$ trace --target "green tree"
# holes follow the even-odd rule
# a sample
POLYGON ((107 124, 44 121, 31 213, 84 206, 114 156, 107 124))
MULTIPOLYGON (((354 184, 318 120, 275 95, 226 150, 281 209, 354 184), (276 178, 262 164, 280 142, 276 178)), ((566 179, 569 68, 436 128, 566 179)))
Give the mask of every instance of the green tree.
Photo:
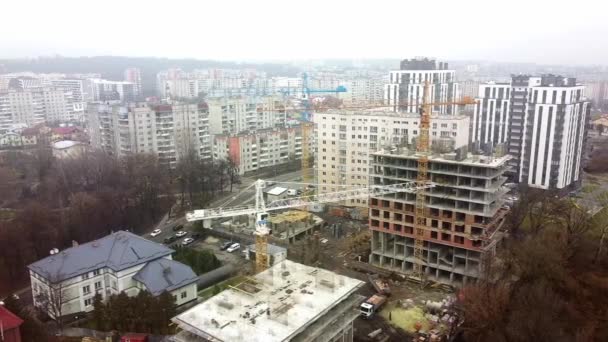
POLYGON ((158 303, 158 307, 160 308, 161 316, 160 320, 161 326, 160 333, 165 334, 170 333, 170 319, 176 315, 176 306, 174 297, 169 293, 165 291, 157 297, 158 303))
POLYGON ((105 330, 105 325, 106 308, 104 302, 103 304, 103 299, 100 293, 96 293, 93 300, 93 305, 94 309, 92 314, 92 318, 96 328, 100 330, 105 330))

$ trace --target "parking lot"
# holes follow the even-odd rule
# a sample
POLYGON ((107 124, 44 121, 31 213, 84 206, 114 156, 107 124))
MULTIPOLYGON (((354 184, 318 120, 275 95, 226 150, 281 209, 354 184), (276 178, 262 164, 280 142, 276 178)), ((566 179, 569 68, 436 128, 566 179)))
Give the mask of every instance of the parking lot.
POLYGON ((231 253, 224 251, 220 250, 220 247, 225 240, 220 239, 212 236, 210 236, 205 239, 196 241, 189 246, 198 250, 202 250, 204 249, 213 251, 216 256, 224 265, 229 263, 239 267, 240 268, 249 267, 250 262, 244 258, 243 252, 247 246, 242 244, 240 249, 231 253))

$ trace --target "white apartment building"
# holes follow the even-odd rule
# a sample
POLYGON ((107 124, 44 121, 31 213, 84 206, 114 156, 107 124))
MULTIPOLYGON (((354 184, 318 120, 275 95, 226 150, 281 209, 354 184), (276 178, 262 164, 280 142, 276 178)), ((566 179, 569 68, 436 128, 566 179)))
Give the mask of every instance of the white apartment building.
POLYGON ((91 79, 89 83, 91 97, 91 101, 115 101, 130 102, 135 100, 135 84, 130 82, 120 81, 112 81, 101 79, 91 79))
POLYGON ((213 155, 214 159, 230 159, 235 163, 241 175, 247 172, 255 171, 264 168, 282 164, 301 159, 302 153, 302 139, 300 126, 291 127, 271 128, 229 135, 214 135, 213 155))
POLYGON ((349 106, 361 105, 362 106, 373 104, 377 105, 382 104, 384 97, 384 90, 386 82, 382 79, 374 78, 356 78, 354 79, 343 82, 347 90, 347 93, 340 93, 336 96, 341 99, 344 105, 349 106))
POLYGON ((113 105, 99 104, 91 105, 88 111, 88 122, 93 147, 102 149, 113 155, 121 156, 136 153, 152 153, 157 154, 160 162, 172 169, 176 166, 181 157, 194 151, 202 159, 211 159, 211 137, 209 133, 208 113, 206 104, 190 104, 180 103, 169 105, 164 104, 152 106, 144 103, 138 103, 127 106, 117 104, 113 105))
MULTIPOLYGON (((414 144, 419 132, 419 114, 399 114, 388 111, 342 111, 338 110, 315 114, 314 118, 317 147, 315 160, 316 164, 316 175, 319 186, 318 192, 332 192, 355 187, 368 186, 370 168, 369 163, 371 153, 383 148, 393 146, 401 146, 414 144)), ((432 145, 437 147, 444 146, 450 149, 456 149, 468 146, 470 120, 468 116, 458 116, 436 115, 431 117, 431 125, 430 136, 432 145)), ((357 199, 343 204, 358 206, 367 206, 366 199, 357 199)))
POLYGON ((140 99, 143 94, 141 75, 141 72, 139 68, 127 68, 124 72, 124 81, 131 83, 134 85, 133 91, 135 99, 140 99))
POLYGON ((234 134, 246 131, 252 131, 266 128, 270 128, 284 125, 286 118, 286 113, 283 100, 277 96, 233 96, 231 97, 224 97, 210 98, 206 101, 209 107, 209 121, 211 134, 234 134))
POLYGON ((545 189, 562 189, 572 186, 580 185, 581 177, 582 161, 585 150, 587 131, 587 127, 589 123, 591 106, 584 96, 586 86, 576 83, 576 79, 552 75, 544 75, 540 77, 519 76, 513 83, 528 83, 525 97, 513 92, 513 103, 523 104, 524 108, 523 124, 519 126, 511 125, 511 132, 521 129, 522 138, 518 157, 519 165, 519 182, 525 182, 530 186, 545 189))
MULTIPOLYGON (((455 79, 455 70, 448 70, 448 64, 443 62, 437 62, 433 60, 426 59, 419 59, 403 60, 400 66, 400 70, 391 71, 389 75, 389 83, 385 86, 384 97, 386 104, 392 106, 392 111, 411 112, 417 112, 423 101, 424 86, 426 81, 430 83, 431 97, 431 102, 447 102, 454 101, 460 97, 459 86, 455 79)), ((433 107, 433 112, 443 114, 457 114, 457 105, 438 105, 433 107)))
POLYGON ((481 147, 487 146, 491 149, 498 144, 505 144, 508 140, 510 117, 511 83, 503 83, 487 82, 489 83, 480 84, 477 96, 472 119, 472 130, 471 141, 481 147))
POLYGON ((129 296, 135 296, 144 289, 157 296, 166 291, 173 295, 178 306, 197 299, 197 277, 190 267, 173 260, 171 255, 174 251, 161 244, 156 243, 125 231, 118 231, 100 239, 60 251, 54 251, 50 256, 28 265, 34 306, 46 312, 53 318, 59 314, 63 316, 83 312, 93 311, 93 297, 98 293, 105 299, 114 294, 125 293, 129 296))
POLYGON ((58 79, 52 79, 49 81, 52 86, 56 88, 60 88, 65 90, 71 92, 74 102, 87 104, 85 103, 92 100, 91 94, 88 92, 91 90, 87 80, 83 79, 70 79, 60 78, 58 79))

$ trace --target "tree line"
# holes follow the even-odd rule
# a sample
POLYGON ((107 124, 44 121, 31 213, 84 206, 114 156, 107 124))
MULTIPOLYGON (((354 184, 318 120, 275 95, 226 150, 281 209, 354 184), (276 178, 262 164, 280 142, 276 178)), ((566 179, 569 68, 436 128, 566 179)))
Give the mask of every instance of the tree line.
POLYGON ((176 252, 173 256, 173 260, 181 262, 191 267, 194 272, 198 275, 211 271, 221 266, 221 262, 217 258, 213 252, 209 250, 197 250, 190 248, 185 248, 181 246, 175 247, 174 248, 176 252))
POLYGON ((9 151, 0 155, 0 214, 0 294, 27 284, 28 276, 26 265, 49 255, 49 251, 54 248, 64 249, 72 245, 72 241, 83 243, 100 238, 116 230, 129 230, 135 233, 141 233, 161 218, 173 205, 176 194, 189 199, 191 205, 204 206, 223 190, 230 189, 238 180, 238 172, 229 161, 205 161, 193 155, 182 159, 175 170, 170 170, 160 164, 156 156, 151 154, 135 154, 118 158, 99 151, 91 151, 74 158, 64 159, 54 159, 49 148, 38 148, 33 150, 9 151))
POLYGON ((604 195, 602 200, 605 209, 593 215, 569 199, 560 199, 541 191, 525 190, 519 203, 516 203, 506 224, 511 237, 506 240, 494 263, 488 263, 485 279, 464 288, 461 293, 461 303, 464 314, 463 332, 466 341, 608 341, 608 257, 605 246, 608 229, 608 195, 604 195))
POLYGON ((115 330, 122 332, 133 332, 159 334, 169 334, 173 332, 173 328, 170 327, 170 319, 176 315, 176 309, 175 300, 171 294, 164 292, 156 297, 152 296, 148 291, 142 290, 135 297, 130 297, 123 293, 110 296, 104 301, 99 293, 95 295, 93 303, 94 309, 92 313, 92 321, 95 329, 104 331, 115 330))

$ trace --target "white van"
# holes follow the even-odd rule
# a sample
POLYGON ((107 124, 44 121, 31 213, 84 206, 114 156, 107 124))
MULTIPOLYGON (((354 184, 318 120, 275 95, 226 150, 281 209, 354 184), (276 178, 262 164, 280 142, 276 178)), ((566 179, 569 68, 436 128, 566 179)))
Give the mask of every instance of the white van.
POLYGON ((287 195, 290 196, 296 196, 297 194, 297 190, 293 189, 288 189, 287 191, 287 195))

